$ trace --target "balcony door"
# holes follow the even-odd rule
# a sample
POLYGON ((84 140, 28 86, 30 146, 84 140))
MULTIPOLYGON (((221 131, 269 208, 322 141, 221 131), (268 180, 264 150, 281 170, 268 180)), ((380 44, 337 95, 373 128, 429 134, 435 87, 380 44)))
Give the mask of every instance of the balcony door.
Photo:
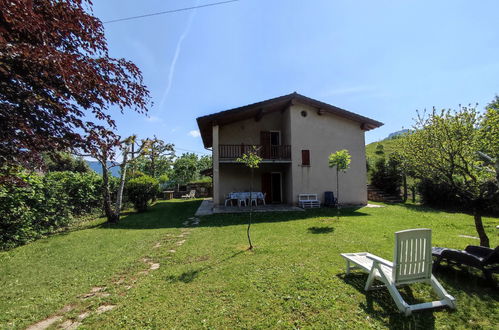
POLYGON ((279 153, 279 147, 281 144, 281 131, 260 131, 260 143, 262 147, 262 157, 265 159, 275 159, 279 153))

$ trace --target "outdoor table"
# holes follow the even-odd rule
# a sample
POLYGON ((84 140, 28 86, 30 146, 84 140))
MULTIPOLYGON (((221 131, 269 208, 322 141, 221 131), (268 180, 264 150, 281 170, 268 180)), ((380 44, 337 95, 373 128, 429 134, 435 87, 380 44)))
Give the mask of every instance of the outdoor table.
POLYGON ((174 191, 164 191, 165 195, 165 199, 168 200, 173 199, 173 195, 174 191))
MULTIPOLYGON (((230 199, 241 200, 245 200, 250 198, 250 192, 232 192, 229 194, 230 198, 230 199)), ((264 196, 262 192, 251 192, 251 197, 254 198, 263 200, 264 196)))

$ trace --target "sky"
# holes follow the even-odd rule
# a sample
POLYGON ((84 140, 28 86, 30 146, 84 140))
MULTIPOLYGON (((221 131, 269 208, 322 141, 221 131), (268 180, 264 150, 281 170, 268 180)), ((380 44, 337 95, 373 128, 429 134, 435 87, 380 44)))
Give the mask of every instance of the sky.
MULTIPOLYGON (((366 143, 381 140, 392 132, 412 126, 417 109, 449 108, 478 103, 480 110, 499 93, 499 28, 497 24, 499 1, 454 1, 288 0, 241 0, 231 3, 139 19, 104 24, 110 55, 133 61, 141 70, 153 102, 147 117, 130 111, 114 115, 121 136, 136 134, 141 138, 156 136, 176 146, 177 154, 189 151, 203 155, 211 153, 203 148, 196 121, 197 117, 296 92, 382 122, 384 126, 366 133, 366 143)), ((102 0, 94 1, 93 14, 104 22, 116 19, 218 2, 222 0, 102 0)))

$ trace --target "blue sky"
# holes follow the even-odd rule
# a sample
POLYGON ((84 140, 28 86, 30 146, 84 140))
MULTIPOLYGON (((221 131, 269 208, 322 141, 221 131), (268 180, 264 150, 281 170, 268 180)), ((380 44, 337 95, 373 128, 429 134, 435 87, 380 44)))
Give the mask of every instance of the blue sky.
MULTIPOLYGON (((477 103, 481 109, 499 93, 499 29, 497 25, 498 1, 425 1, 241 0, 222 5, 128 21, 104 24, 111 56, 131 59, 142 71, 154 103, 146 117, 130 112, 122 116, 116 115, 119 133, 124 136, 134 133, 143 138, 155 135, 175 144, 179 154, 187 150, 207 154, 198 135, 196 117, 297 91, 302 94, 384 122, 384 127, 366 133, 366 143, 381 139, 394 131, 411 126, 417 108, 455 108, 460 104, 477 103)), ((94 14, 103 21, 155 12, 211 3, 220 0, 178 0, 162 1, 107 0, 94 2, 94 14)))

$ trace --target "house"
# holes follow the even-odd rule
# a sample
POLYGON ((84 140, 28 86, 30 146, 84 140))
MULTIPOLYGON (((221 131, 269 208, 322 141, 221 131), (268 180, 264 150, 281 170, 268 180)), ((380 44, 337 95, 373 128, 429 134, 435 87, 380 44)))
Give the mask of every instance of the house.
POLYGON ((197 118, 198 123, 204 146, 211 149, 213 154, 213 199, 215 205, 223 205, 226 195, 231 192, 240 191, 248 191, 250 184, 250 170, 235 160, 256 145, 263 160, 259 168, 254 170, 253 191, 266 192, 266 202, 297 205, 299 193, 316 193, 322 201, 325 191, 336 191, 336 171, 328 167, 328 155, 342 149, 347 149, 351 155, 350 170, 340 175, 340 204, 367 204, 367 194, 366 162, 364 132, 382 126, 382 123, 299 94, 295 93, 197 118))

